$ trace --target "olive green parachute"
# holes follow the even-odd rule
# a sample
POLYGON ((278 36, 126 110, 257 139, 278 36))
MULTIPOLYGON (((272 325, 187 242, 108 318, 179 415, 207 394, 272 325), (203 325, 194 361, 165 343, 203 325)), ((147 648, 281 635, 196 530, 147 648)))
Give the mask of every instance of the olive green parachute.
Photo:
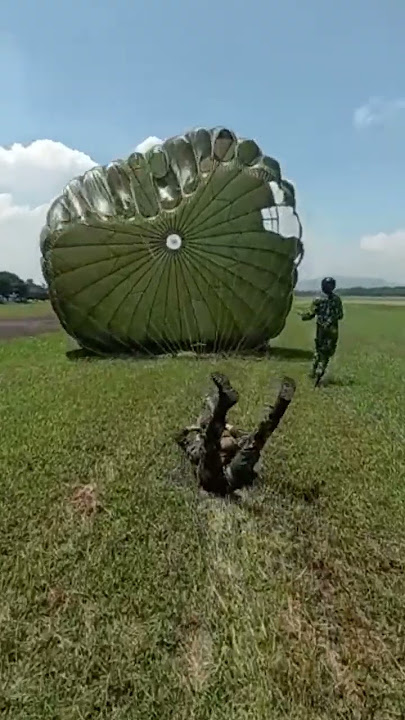
POLYGON ((282 178, 278 161, 264 155, 254 141, 240 138, 226 128, 212 130, 198 129, 156 145, 143 154, 135 151, 127 160, 118 160, 104 167, 96 167, 70 182, 48 211, 46 225, 41 234, 42 268, 49 287, 52 305, 66 331, 82 347, 98 353, 132 352, 144 350, 170 352, 201 347, 216 351, 256 347, 281 333, 291 307, 293 291, 297 280, 297 268, 302 258, 301 226, 295 210, 294 186, 282 178), (295 221, 295 230, 284 231, 280 228, 283 211, 295 221))

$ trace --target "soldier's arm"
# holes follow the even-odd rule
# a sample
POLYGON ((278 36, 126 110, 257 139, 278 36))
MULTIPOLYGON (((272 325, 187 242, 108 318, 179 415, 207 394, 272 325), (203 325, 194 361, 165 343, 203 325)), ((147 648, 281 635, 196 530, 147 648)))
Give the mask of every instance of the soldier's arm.
POLYGON ((338 309, 338 315, 337 319, 340 321, 341 320, 343 320, 344 316, 343 304, 341 298, 339 298, 338 309))
POLYGON ((308 321, 311 320, 316 317, 316 316, 318 312, 318 301, 316 298, 312 303, 309 311, 301 315, 301 319, 304 321, 308 321))

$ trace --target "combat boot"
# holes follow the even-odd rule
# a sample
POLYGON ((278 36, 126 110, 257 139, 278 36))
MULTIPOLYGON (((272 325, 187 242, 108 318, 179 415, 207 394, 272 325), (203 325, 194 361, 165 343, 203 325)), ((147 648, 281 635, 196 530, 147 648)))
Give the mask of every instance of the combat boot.
POLYGON ((239 398, 239 394, 232 386, 229 380, 226 375, 219 373, 213 373, 211 377, 218 390, 219 396, 219 400, 225 404, 228 410, 232 407, 238 402, 239 398))
POLYGON ((317 370, 314 376, 315 380, 314 387, 318 387, 324 375, 325 371, 322 367, 320 370, 317 370))

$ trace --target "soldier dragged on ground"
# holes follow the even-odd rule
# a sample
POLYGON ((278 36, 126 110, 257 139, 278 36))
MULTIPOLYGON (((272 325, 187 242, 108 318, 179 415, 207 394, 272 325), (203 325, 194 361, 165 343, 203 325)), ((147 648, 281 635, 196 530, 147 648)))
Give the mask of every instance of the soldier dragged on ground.
POLYGON ((339 323, 343 318, 344 314, 341 298, 334 292, 336 285, 335 281, 331 276, 323 279, 321 285, 322 293, 321 297, 315 299, 312 303, 310 311, 301 315, 302 321, 308 321, 316 318, 316 325, 315 348, 311 377, 315 379, 315 386, 318 386, 325 373, 330 360, 336 352, 339 334, 339 323))
POLYGON ((223 497, 243 488, 251 486, 257 476, 256 466, 267 441, 278 426, 293 397, 295 390, 295 381, 285 376, 282 382, 274 405, 270 406, 263 419, 255 431, 251 433, 242 432, 227 423, 227 412, 238 402, 239 394, 231 385, 229 379, 223 374, 215 373, 211 376, 215 386, 215 392, 206 398, 204 409, 195 425, 185 428, 176 435, 175 439, 193 466, 200 487, 207 491, 223 497))

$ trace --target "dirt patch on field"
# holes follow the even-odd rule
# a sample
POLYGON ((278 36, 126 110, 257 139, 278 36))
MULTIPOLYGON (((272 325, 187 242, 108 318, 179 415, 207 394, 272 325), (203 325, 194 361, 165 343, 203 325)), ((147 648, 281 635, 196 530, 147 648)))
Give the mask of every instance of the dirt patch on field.
POLYGON ((61 327, 56 316, 49 315, 44 317, 16 318, 0 318, 0 341, 8 340, 20 337, 27 337, 34 336, 45 333, 58 331, 61 327))

